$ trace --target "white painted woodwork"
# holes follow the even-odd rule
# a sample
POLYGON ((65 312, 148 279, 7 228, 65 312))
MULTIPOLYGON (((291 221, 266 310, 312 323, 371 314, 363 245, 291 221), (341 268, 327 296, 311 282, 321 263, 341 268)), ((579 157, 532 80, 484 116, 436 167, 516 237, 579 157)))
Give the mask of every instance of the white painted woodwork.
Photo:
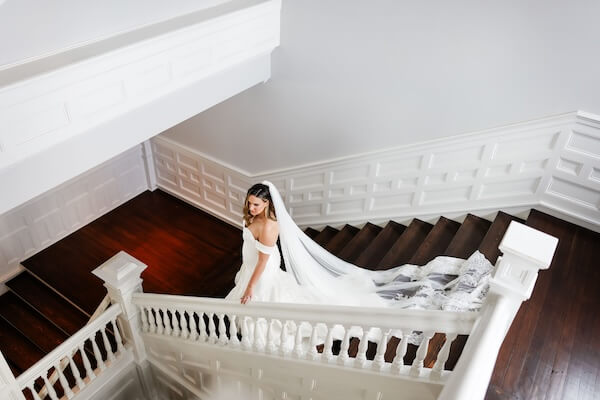
POLYGON ((9 366, 6 361, 1 351, 0 353, 0 398, 10 400, 24 400, 24 397, 9 366))
POLYGON ((116 36, 59 54, 0 71, 0 124, 3 128, 0 134, 0 181, 3 187, 13 187, 0 198, 0 214, 103 162, 186 119, 252 86, 265 81, 270 77, 270 53, 279 43, 279 0, 232 0, 211 8, 116 36))
POLYGON ((301 226, 354 223, 391 219, 404 220, 460 213, 486 213, 500 209, 542 207, 594 230, 600 230, 600 117, 582 111, 475 133, 313 164, 258 174, 251 174, 173 141, 162 135, 152 140, 158 186, 235 225, 240 225, 242 218, 242 205, 247 187, 265 179, 272 181, 282 192, 286 205, 295 221, 301 226))
POLYGON ((75 393, 81 393, 82 398, 90 397, 83 394, 91 390, 86 388, 91 385, 94 381, 105 373, 116 377, 125 364, 129 363, 132 359, 131 351, 123 345, 118 326, 115 322, 121 311, 121 305, 113 305, 100 316, 73 335, 22 374, 16 380, 21 390, 30 389, 36 380, 42 378, 46 384, 45 388, 50 398, 54 400, 58 399, 53 387, 48 381, 47 377, 51 368, 57 368, 62 361, 66 359, 69 365, 73 365, 73 358, 77 354, 84 362, 84 370, 75 369, 74 376, 80 376, 72 387, 58 368, 59 383, 69 398, 73 398, 75 393), (105 337, 105 330, 108 326, 115 333, 116 349, 112 348, 105 337), (107 355, 107 360, 103 360, 97 343, 102 343, 107 355), (90 345, 93 349, 93 355, 83 350, 85 345, 90 345), (92 357, 97 365, 95 370, 91 369, 92 357))
MULTIPOLYGON (((0 216, 0 283, 5 282, 21 271, 20 262, 47 247, 136 196, 148 188, 145 176, 141 147, 137 146, 128 151, 25 203, 0 216)), ((3 187, 3 194, 13 189, 10 187, 3 187)))

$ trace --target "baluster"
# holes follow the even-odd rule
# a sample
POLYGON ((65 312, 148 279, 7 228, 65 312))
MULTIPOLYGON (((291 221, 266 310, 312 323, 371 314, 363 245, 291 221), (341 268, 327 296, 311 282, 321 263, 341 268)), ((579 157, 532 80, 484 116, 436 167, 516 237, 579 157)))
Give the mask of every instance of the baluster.
POLYGON ((178 310, 170 308, 172 309, 167 309, 170 314, 172 329, 170 333, 172 337, 179 337, 181 331, 180 328, 177 315, 177 311, 178 310))
POLYGON ((354 362, 354 366, 359 368, 363 368, 367 360, 366 354, 368 347, 368 335, 370 331, 369 327, 364 326, 362 327, 363 333, 360 342, 357 355, 354 362))
POLYGON ((157 328, 156 331, 157 334, 162 334, 164 331, 163 320, 160 313, 160 309, 156 308, 155 311, 155 316, 157 328))
POLYGON ((348 353, 350 340, 350 328, 352 327, 348 327, 344 326, 345 331, 344 338, 342 342, 341 349, 338 358, 338 364, 344 365, 348 362, 350 358, 348 353))
POLYGON ((74 395, 60 365, 60 362, 59 362, 55 364, 54 365, 55 370, 58 374, 58 378, 64 392, 68 399, 71 399, 74 395))
POLYGON ((429 341, 435 332, 425 332, 421 343, 418 348, 415 359, 409 372, 410 376, 417 377, 419 376, 423 367, 424 363, 424 359, 426 356, 429 345, 429 341))
POLYGON ((93 337, 90 337, 90 342, 91 340, 94 355, 97 362, 97 364, 101 371, 103 371, 107 368, 103 360, 97 344, 95 338, 96 340, 96 333, 91 336, 93 337))
POLYGON ((211 312, 209 315, 209 343, 214 344, 217 342, 218 338, 216 332, 216 327, 214 322, 214 318, 215 314, 211 312))
POLYGON ((197 340, 199 335, 198 336, 197 325, 195 319, 195 312, 193 311, 188 311, 189 323, 189 327, 190 333, 188 337, 189 340, 195 341, 197 340))
POLYGON ((438 354, 437 359, 431 372, 430 377, 433 379, 441 379, 442 372, 444 368, 444 365, 448 359, 452 342, 457 338, 457 334, 446 334, 446 340, 442 348, 438 354))
POLYGON ((207 339, 206 324, 204 320, 204 315, 203 311, 198 313, 199 317, 199 325, 200 337, 200 341, 205 342, 207 339))
POLYGON ((146 314, 148 311, 144 306, 140 306, 140 312, 142 324, 142 331, 145 333, 149 332, 149 329, 148 318, 146 314))
POLYGON ((237 348, 240 346, 240 341, 237 335, 238 333, 238 328, 236 324, 236 320, 237 316, 235 315, 231 315, 230 320, 230 338, 229 340, 232 345, 232 347, 237 348))
POLYGON ((225 318, 225 314, 219 314, 218 317, 219 322, 218 326, 219 330, 219 335, 218 344, 223 346, 227 344, 228 340, 226 332, 225 318))
MULTIPOLYGON (((179 313, 179 315, 180 328, 181 328, 180 336, 182 339, 186 339, 190 336, 190 332, 188 328, 188 323, 185 317, 185 315, 186 311, 181 309, 177 310, 179 313)), ((191 315, 188 311, 188 317, 191 315)))
POLYGON ((328 331, 324 347, 322 361, 327 362, 331 362, 334 358, 332 347, 333 347, 333 333, 335 326, 335 325, 329 326, 331 325, 327 325, 326 324, 328 331))
POLYGON ((107 357, 108 361, 113 362, 115 359, 111 346, 105 331, 105 327, 102 327, 100 331, 105 349, 107 354, 107 357))
POLYGON ((253 342, 253 349, 257 352, 261 352, 265 350, 263 337, 266 335, 266 332, 261 329, 263 320, 266 323, 265 319, 257 317, 254 323, 253 342))
POLYGON ((176 327, 176 318, 174 314, 171 309, 167 308, 161 308, 162 313, 162 317, 164 325, 164 329, 163 333, 168 336, 172 336, 171 335, 175 336, 173 327, 176 327))
POLYGON ((148 307, 147 310, 148 314, 149 332, 151 333, 155 333, 157 330, 157 325, 152 307, 148 307))
POLYGON ((45 372, 42 376, 46 389, 48 393, 48 394, 52 400, 59 400, 55 391, 53 387, 48 380, 46 375, 45 372))
POLYGON ((388 341, 391 332, 392 331, 388 329, 384 334, 377 346, 377 352, 374 360, 371 367, 375 370, 381 371, 385 364, 385 353, 387 349, 388 341))
POLYGON ((281 356, 287 356, 288 352, 286 349, 286 343, 287 337, 286 339, 288 327, 288 321, 286 320, 287 321, 282 321, 282 326, 280 336, 280 347, 279 352, 281 356))
POLYGON ((30 391, 34 399, 35 400, 41 400, 41 398, 39 396, 37 391, 34 386, 34 384, 33 382, 25 386, 30 390, 30 391))
POLYGON ((70 369, 75 379, 77 387, 79 388, 79 390, 83 389, 85 386, 85 384, 81 378, 80 372, 76 365, 75 364, 72 357, 68 357, 70 369))
POLYGON ((299 321, 296 331, 295 340, 294 353, 295 357, 299 358, 303 358, 304 352, 303 348, 302 347, 302 324, 306 322, 303 321, 299 321))
POLYGON ((122 339, 116 319, 112 319, 114 320, 111 320, 111 325, 112 325, 116 343, 117 345, 117 351, 121 354, 123 353, 124 347, 123 349, 122 339))
POLYGON ((396 355, 393 361, 392 366, 392 372, 400 374, 404 365, 404 357, 406 353, 407 347, 407 339, 401 330, 399 332, 398 340, 399 338, 400 342, 396 350, 396 355))
POLYGON ((251 336, 249 325, 249 321, 247 321, 251 318, 244 316, 242 318, 242 348, 245 350, 250 350, 252 346, 251 340, 250 336, 251 336))
POLYGON ((83 343, 78 346, 78 347, 83 360, 86 376, 90 381, 94 379, 96 376, 91 367, 91 364, 84 349, 84 343, 83 343))
POLYGON ((275 319, 271 319, 268 324, 267 340, 266 349, 267 350, 269 354, 276 354, 277 350, 277 347, 275 341, 275 328, 272 326, 279 321, 275 319))
POLYGON ((308 352, 308 354, 311 360, 318 360, 320 356, 320 355, 317 350, 318 332, 318 323, 312 323, 312 328, 310 340, 310 348, 308 352))

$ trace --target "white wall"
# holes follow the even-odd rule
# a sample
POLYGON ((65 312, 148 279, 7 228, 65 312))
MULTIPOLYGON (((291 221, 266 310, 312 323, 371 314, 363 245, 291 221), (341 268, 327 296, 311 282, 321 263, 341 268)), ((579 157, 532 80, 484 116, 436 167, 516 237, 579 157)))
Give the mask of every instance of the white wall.
POLYGON ((129 0, 125 1, 113 0, 96 1, 92 0, 58 0, 48 1, 26 0, 6 0, 0 2, 0 69, 6 66, 106 38, 118 33, 132 30, 150 24, 166 20, 187 13, 229 1, 230 0, 171 0, 167 2, 159 0, 129 0))
POLYGON ((359 1, 355 0, 284 0, 281 25, 281 46, 272 55, 272 78, 267 84, 255 87, 167 131, 165 135, 169 138, 253 174, 286 167, 423 141, 578 110, 600 113, 600 86, 598 40, 600 36, 600 2, 593 0, 507 1, 494 3, 469 1, 403 2, 392 0, 359 1))
MULTIPOLYGON (((20 272, 20 262, 40 251, 136 196, 148 188, 142 146, 135 147, 41 195, 0 216, 0 295, 6 289, 2 284, 20 272)), ((2 190, 11 190, 9 187, 2 190)))

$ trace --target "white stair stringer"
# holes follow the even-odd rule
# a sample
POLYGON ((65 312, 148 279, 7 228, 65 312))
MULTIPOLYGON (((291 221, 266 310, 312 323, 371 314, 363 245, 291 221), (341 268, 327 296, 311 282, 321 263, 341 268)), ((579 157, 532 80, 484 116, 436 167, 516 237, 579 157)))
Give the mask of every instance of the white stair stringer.
POLYGON ((203 400, 240 399, 319 399, 370 400, 394 398, 401 392, 408 399, 436 399, 442 388, 442 382, 433 382, 418 378, 394 376, 377 371, 349 368, 327 363, 316 363, 298 359, 225 348, 202 343, 194 343, 180 339, 166 339, 158 335, 146 334, 144 338, 149 361, 155 370, 155 376, 163 374, 167 379, 156 378, 160 381, 169 380, 169 385, 161 388, 177 398, 188 399, 184 394, 195 396, 203 400))

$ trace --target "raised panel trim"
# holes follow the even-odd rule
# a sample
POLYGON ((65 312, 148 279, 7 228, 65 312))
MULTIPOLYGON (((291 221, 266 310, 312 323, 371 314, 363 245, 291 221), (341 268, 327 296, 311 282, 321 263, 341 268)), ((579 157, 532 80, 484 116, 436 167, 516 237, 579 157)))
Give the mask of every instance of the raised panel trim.
POLYGON ((246 189, 252 184, 266 179, 272 181, 280 190, 290 212, 300 226, 353 223, 360 223, 381 218, 402 220, 454 213, 458 210, 473 212, 557 204, 557 212, 575 216, 586 227, 600 231, 600 204, 590 204, 591 192, 600 192, 600 150, 600 117, 584 112, 576 112, 520 124, 381 151, 257 174, 252 174, 226 164, 160 135, 151 141, 159 149, 155 153, 159 186, 236 226, 241 223, 241 209, 246 189), (170 173, 165 166, 171 162, 176 169, 179 154, 186 159, 193 159, 199 165, 205 163, 221 171, 218 175, 237 182, 234 194, 228 184, 222 193, 203 186, 204 191, 212 191, 213 200, 218 198, 227 205, 226 209, 209 202, 186 195, 181 179, 175 182, 160 178, 170 173), (550 184, 558 180, 568 182, 575 187, 586 188, 579 193, 589 198, 580 200, 576 192, 569 197, 559 196, 550 184), (573 132, 585 135, 586 152, 574 151, 573 132), (540 148, 523 151, 523 147, 539 143, 540 148), (498 149, 502 149, 502 156, 498 158, 498 149))

